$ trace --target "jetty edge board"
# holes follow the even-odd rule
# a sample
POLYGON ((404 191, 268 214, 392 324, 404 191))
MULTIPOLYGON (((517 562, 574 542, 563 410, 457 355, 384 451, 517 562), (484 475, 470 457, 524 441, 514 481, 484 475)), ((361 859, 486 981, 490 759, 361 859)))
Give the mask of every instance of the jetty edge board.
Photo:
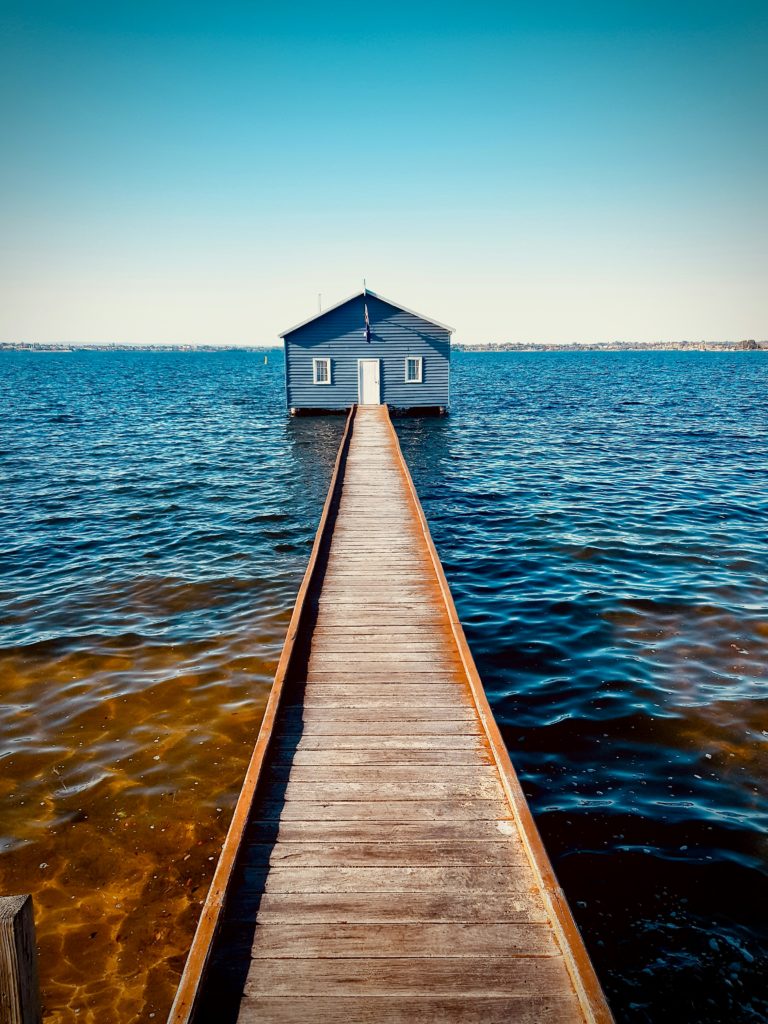
POLYGON ((578 1021, 607 1024, 613 1020, 578 930, 560 889, 482 687, 417 495, 386 406, 353 407, 347 420, 323 511, 253 755, 169 1018, 169 1024, 256 1024, 404 1022, 569 1024, 578 1021))

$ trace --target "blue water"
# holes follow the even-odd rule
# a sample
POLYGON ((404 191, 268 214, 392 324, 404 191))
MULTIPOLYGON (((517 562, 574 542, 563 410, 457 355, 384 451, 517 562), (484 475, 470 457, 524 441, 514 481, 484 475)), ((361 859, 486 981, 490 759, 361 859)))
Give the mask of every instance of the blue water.
POLYGON ((747 1022, 768 1020, 766 783, 768 779, 768 360, 735 353, 565 353, 561 354, 464 354, 455 363, 453 413, 449 421, 400 421, 399 433, 480 672, 547 845, 619 1021, 747 1022))
MULTIPOLYGON (((546 844, 620 1022, 754 1022, 768 1019, 766 967, 768 581, 768 358, 758 353, 458 354, 454 356, 452 414, 444 419, 400 419, 397 428, 485 685, 546 844)), ((0 655, 0 889, 36 892, 48 1020, 126 1022, 164 1016, 248 755, 316 524, 342 427, 341 418, 285 419, 281 357, 254 353, 6 353, 0 355, 0 472, 3 476, 0 655), (73 930, 60 908, 81 892, 82 931, 73 930), (135 910, 154 909, 142 931, 135 910)))

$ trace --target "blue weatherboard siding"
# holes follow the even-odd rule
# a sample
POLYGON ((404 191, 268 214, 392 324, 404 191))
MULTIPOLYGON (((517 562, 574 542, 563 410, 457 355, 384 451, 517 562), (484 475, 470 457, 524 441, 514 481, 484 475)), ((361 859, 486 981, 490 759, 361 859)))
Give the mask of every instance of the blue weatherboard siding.
POLYGON ((361 294, 319 316, 285 335, 286 388, 288 408, 343 409, 358 401, 358 358, 380 358, 381 401, 391 406, 401 408, 449 406, 450 350, 450 335, 449 331, 368 293, 365 298, 361 294), (331 385, 313 385, 313 358, 331 357, 331 385), (407 356, 422 356, 422 383, 405 384, 405 361, 407 356), (371 328, 371 343, 366 343, 364 327, 364 305, 367 301, 371 328))

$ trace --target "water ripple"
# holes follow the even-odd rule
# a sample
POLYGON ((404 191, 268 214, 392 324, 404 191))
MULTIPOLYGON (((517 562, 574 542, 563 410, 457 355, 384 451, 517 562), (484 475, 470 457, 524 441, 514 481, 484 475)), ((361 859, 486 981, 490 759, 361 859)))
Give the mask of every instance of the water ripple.
POLYGON ((32 354, 3 354, 0 369, 2 507, 0 667, 0 892, 33 891, 36 902, 46 1020, 58 1023, 164 1019, 259 725, 290 611, 310 548, 343 424, 339 419, 288 422, 284 416, 281 360, 257 355, 73 354, 52 365, 32 354))
POLYGON ((453 415, 445 421, 402 420, 397 428, 495 713, 618 1019, 629 1022, 756 1022, 768 1019, 766 904, 768 661, 768 415, 763 397, 768 385, 768 361, 697 354, 463 354, 456 361, 453 415))
MULTIPOLYGON (((452 415, 444 420, 402 419, 397 426, 489 696, 551 854, 619 1020, 632 1024, 754 1022, 768 1019, 765 906, 768 659, 768 496, 767 361, 751 353, 456 355, 452 415)), ((0 801, 0 890, 35 892, 47 1019, 58 1024, 164 1019, 248 759, 321 507, 342 427, 341 418, 285 419, 281 356, 246 353, 73 353, 52 362, 32 353, 3 353, 0 365, 0 473, 5 484, 0 512, 0 801)))

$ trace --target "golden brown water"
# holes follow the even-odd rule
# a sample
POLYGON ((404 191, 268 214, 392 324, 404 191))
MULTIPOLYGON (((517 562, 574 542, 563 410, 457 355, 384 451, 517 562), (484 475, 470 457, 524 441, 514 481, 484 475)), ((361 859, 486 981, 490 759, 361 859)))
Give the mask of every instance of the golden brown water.
POLYGON ((0 862, 2 892, 34 892, 46 1017, 56 1022, 165 1019, 197 917, 260 722, 274 665, 276 640, 286 629, 289 612, 283 609, 247 637, 228 640, 226 646, 184 645, 167 648, 138 645, 69 653, 55 659, 45 652, 34 654, 5 653, 0 659, 6 731, 17 738, 0 780, 4 834, 13 836, 13 845, 0 862))

